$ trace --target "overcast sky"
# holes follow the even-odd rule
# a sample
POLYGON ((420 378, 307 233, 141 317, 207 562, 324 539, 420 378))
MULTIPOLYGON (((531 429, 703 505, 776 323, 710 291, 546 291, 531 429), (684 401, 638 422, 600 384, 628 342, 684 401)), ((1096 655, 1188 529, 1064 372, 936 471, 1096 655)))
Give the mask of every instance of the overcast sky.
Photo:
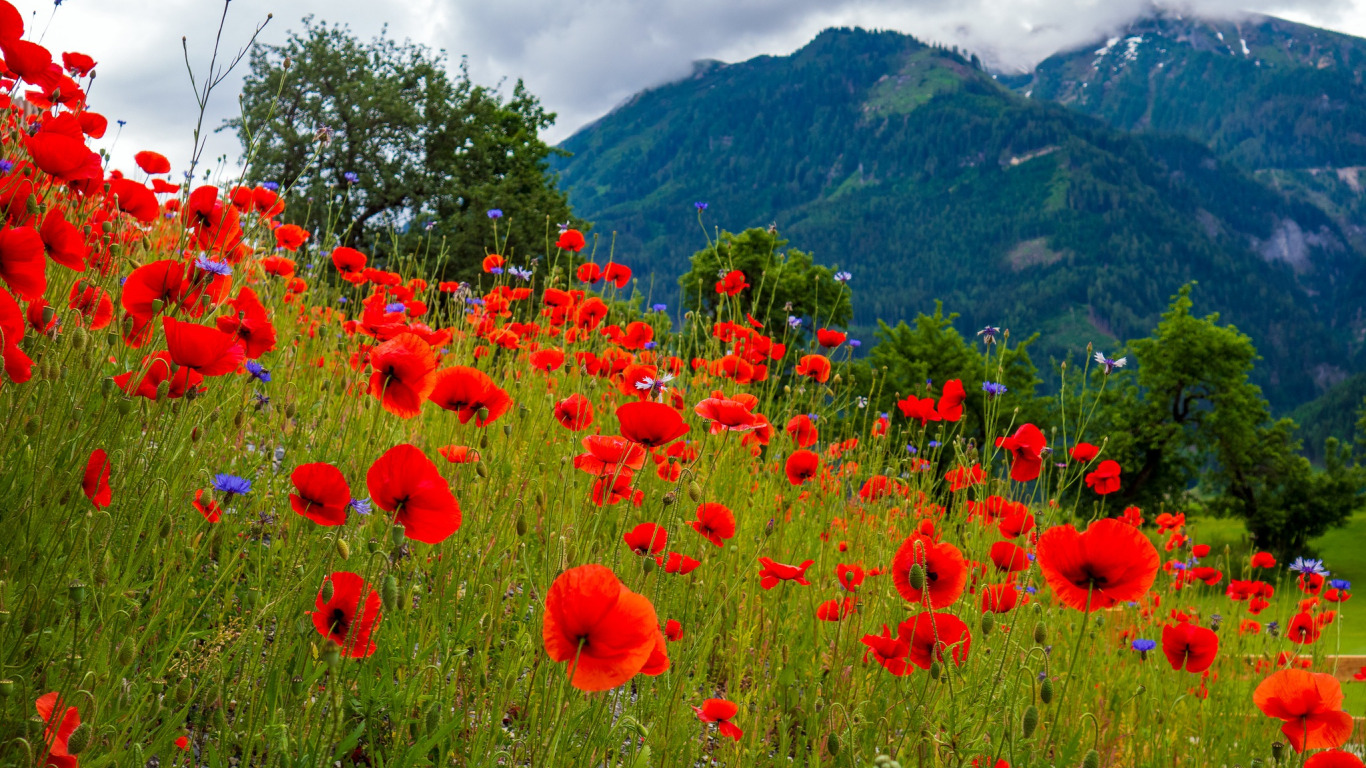
MULTIPOLYGON (((309 14, 330 22, 347 23, 359 35, 372 38, 387 24, 390 35, 446 50, 453 65, 467 55, 474 80, 488 85, 520 78, 560 118, 548 138, 559 141, 637 91, 686 74, 695 59, 738 61, 762 54, 787 54, 828 26, 843 25, 901 30, 926 40, 968 47, 993 66, 1025 70, 1051 53, 1098 40, 1152 6, 1150 0, 404 0, 232 0, 221 47, 231 54, 246 44, 254 28, 273 13, 259 40, 280 43, 309 14)), ((180 38, 187 37, 190 63, 200 75, 205 72, 224 5, 214 0, 62 0, 56 9, 50 0, 13 0, 25 17, 30 35, 57 53, 74 49, 92 55, 99 63, 90 106, 111 119, 111 131, 102 144, 110 148, 118 120, 127 121, 113 148, 116 167, 129 168, 133 152, 152 148, 169 156, 179 172, 189 158, 197 110, 186 69, 180 38)), ((1222 17, 1244 10, 1260 11, 1366 37, 1366 0, 1164 0, 1165 6, 1222 17)), ((213 97, 204 123, 212 129, 237 111, 236 97, 244 64, 213 97)), ((212 135, 206 161, 225 154, 235 164, 239 144, 230 132, 212 135)))

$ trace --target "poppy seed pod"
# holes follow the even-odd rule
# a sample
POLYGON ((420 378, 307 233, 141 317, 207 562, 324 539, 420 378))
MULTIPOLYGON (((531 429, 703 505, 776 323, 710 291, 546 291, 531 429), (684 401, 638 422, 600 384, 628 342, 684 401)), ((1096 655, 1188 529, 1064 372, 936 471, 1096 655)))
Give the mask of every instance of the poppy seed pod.
POLYGON ((503 427, 503 432, 505 436, 511 436, 513 430, 511 424, 505 424, 503 427))
POLYGON ((1272 758, 1278 763, 1283 759, 1286 745, 1281 742, 1273 742, 1271 746, 1272 758))
POLYGON ((1052 702, 1054 695, 1054 688, 1052 678, 1045 678, 1040 685, 1039 697, 1042 702, 1047 704, 1052 702))
POLYGON ((1026 738, 1030 737, 1037 727, 1039 718, 1039 712, 1035 706, 1031 705, 1026 708, 1023 716, 1021 725, 1022 735, 1026 738))
POLYGON ((74 582, 68 586, 69 598, 73 606, 78 607, 84 603, 86 596, 86 586, 82 583, 78 582, 74 582))
POLYGON ((642 565, 643 569, 647 574, 653 571, 655 566, 655 562, 653 558, 647 556, 647 557, 642 558, 642 565))
POLYGON ((394 575, 390 574, 383 579, 381 587, 381 598, 385 608, 392 611, 397 609, 399 588, 397 579, 394 575))
POLYGON ((92 730, 88 723, 80 723, 70 734, 67 741, 67 751, 71 756, 79 755, 89 744, 91 740, 92 730))
POLYGON ((0 700, 8 699, 12 695, 14 686, 12 680, 8 679, 0 679, 0 700))
POLYGON ((392 545, 397 547, 403 545, 406 539, 405 528, 402 524, 396 523, 390 527, 390 538, 392 545))
POLYGON ((925 581, 925 575, 923 567, 918 563, 914 563, 910 569, 908 575, 908 584, 916 591, 923 589, 925 581))
POLYGON ((157 298, 152 300, 151 305, 153 315, 160 314, 165 305, 164 300, 157 298))

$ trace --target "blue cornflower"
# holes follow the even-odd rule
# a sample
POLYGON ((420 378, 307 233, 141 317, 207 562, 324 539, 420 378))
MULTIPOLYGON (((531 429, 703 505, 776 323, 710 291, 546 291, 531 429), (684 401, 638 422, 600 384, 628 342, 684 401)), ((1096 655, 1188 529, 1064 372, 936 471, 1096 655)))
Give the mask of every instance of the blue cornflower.
POLYGON ((503 268, 499 267, 491 267, 488 271, 492 274, 498 275, 504 272, 503 268))
POLYGON ((354 172, 348 171, 343 174, 343 177, 346 182, 353 184, 359 182, 359 176, 354 172))
POLYGON ((343 304, 345 304, 349 302, 348 298, 344 296, 337 298, 338 303, 343 304))
POLYGON ((695 209, 699 211, 705 211, 708 207, 708 203, 699 201, 694 203, 695 209))
POLYGON ((656 342, 652 341, 644 343, 644 350, 654 350, 657 346, 656 342))
POLYGON ((978 331, 976 335, 982 338, 984 342, 989 345, 996 341, 996 335, 1000 333, 1000 328, 989 325, 978 331))
POLYGON ((861 347, 862 342, 857 339, 849 339, 847 343, 851 347, 856 348, 861 347))
POLYGON ((662 303, 656 303, 651 306, 651 309, 656 312, 663 312, 667 311, 667 305, 662 303))
POLYGON ((229 474, 222 473, 214 475, 213 488, 221 492, 231 495, 244 495, 250 492, 252 485, 251 481, 244 478, 229 474))
POLYGON ((432 220, 427 222, 424 226, 424 230, 431 231, 436 225, 436 221, 432 220))
POLYGON ((1337 589, 1341 591, 1349 591, 1351 588, 1351 582, 1343 579, 1334 579, 1329 582, 1329 586, 1334 589, 1337 589))
POLYGON ((907 453, 911 455, 915 455, 918 453, 918 449, 912 444, 907 444, 906 447, 907 453))
POLYGON ((245 365, 247 372, 254 378, 264 383, 272 381, 269 370, 264 368, 260 363, 254 360, 248 360, 245 365))
POLYGON ((465 300, 467 304, 482 306, 484 305, 484 300, 479 297, 467 297, 465 300))
POLYGON ((386 313, 395 313, 404 312, 406 309, 405 305, 401 302, 395 302, 393 303, 386 304, 385 309, 386 313))
MULTIPOLYGON (((121 119, 120 119, 116 121, 119 127, 122 127, 126 125, 128 121, 121 119)), ((189 172, 185 172, 188 174, 189 176, 189 172)))
POLYGON ((1137 639, 1132 642, 1132 648, 1140 653, 1141 658, 1146 660, 1147 653, 1154 650, 1158 645, 1154 640, 1146 639, 1137 639))
POLYGON ((1099 352, 1094 353, 1094 360, 1099 364, 1104 366, 1107 375, 1113 372, 1114 369, 1124 367, 1127 362, 1127 358, 1123 356, 1117 359, 1112 359, 1099 352))
POLYGON ((817 422, 819 417, 818 414, 811 413, 806 414, 808 418, 813 424, 817 422))
POLYGON ((491 219, 498 219, 502 217, 504 213, 499 209, 495 208, 487 210, 487 216, 491 219))
POLYGON ((370 514, 371 510, 371 501, 368 499, 354 498, 348 503, 350 508, 359 514, 364 515, 370 514))
POLYGON ((789 316, 787 319, 787 325, 793 329, 797 329, 801 327, 803 322, 802 318, 794 316, 789 316))
POLYGON ((269 191, 276 192, 279 190, 280 186, 278 182, 272 181, 266 181, 261 183, 261 187, 269 191))
POLYGON ((1289 570, 1303 575, 1308 574, 1316 574, 1320 576, 1326 576, 1330 573, 1323 566, 1323 560, 1297 557, 1289 567, 1289 570))
POLYGON ((926 446, 932 449, 937 448, 941 446, 941 442, 934 440, 930 440, 926 446))
POLYGON ((1003 384, 994 382, 984 381, 982 384, 982 390, 986 393, 989 398, 994 398, 1008 392, 1008 388, 1003 384))
POLYGON ((532 270, 523 268, 511 267, 508 270, 511 274, 519 278, 524 281, 529 281, 533 274, 532 270))
POLYGON ((195 263, 196 267, 202 270, 213 274, 222 276, 231 275, 233 271, 230 265, 226 263, 213 261, 205 257, 199 257, 195 263))
POLYGON ((4 160, 0 160, 0 173, 8 173, 13 170, 14 164, 12 161, 4 160))

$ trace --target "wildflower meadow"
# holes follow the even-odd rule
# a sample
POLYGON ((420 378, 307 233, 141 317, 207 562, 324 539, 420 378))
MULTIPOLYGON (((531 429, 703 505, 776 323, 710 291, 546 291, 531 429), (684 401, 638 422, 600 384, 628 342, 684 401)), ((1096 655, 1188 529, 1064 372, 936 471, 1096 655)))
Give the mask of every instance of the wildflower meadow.
MULTIPOLYGON (((882 414, 840 372, 855 353, 845 333, 811 317, 773 329, 753 319, 761 282, 780 278, 721 269, 712 314, 632 300, 638 277, 579 229, 547 223, 547 243, 535 260, 504 247, 511 210, 486 210, 489 248, 475 281, 439 281, 441 243, 383 257, 339 244, 347 222, 316 232, 289 222, 288 179, 248 186, 231 179, 184 179, 151 147, 120 172, 89 146, 111 127, 84 103, 92 59, 30 41, 17 10, 0 0, 0 43, 6 87, 0 149, 0 526, 0 766, 975 766, 1360 766, 1361 731, 1343 697, 1366 673, 1344 667, 1340 633, 1354 621, 1350 587, 1324 562, 1208 544, 1180 509, 1128 509, 1108 501, 1132 469, 1110 459, 1088 416, 1120 359, 1096 353, 1085 371, 1065 372, 1054 424, 1027 423, 1000 403, 1010 332, 988 327, 970 341, 986 358, 986 380, 929 381, 882 414), (984 396, 984 440, 964 433, 964 401, 984 396)), ((840 299, 857 301, 858 275, 839 274, 840 299)))

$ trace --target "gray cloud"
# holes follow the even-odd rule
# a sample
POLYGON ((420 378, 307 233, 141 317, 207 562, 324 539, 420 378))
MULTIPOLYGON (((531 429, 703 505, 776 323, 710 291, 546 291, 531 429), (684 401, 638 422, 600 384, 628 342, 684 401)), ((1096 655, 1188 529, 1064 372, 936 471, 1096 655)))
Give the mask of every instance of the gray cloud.
MULTIPOLYGON (((279 43, 308 13, 331 22, 346 23, 360 36, 371 37, 387 25, 389 34, 448 51, 453 65, 465 54, 477 82, 493 83, 521 78, 560 119, 549 138, 560 140, 641 89, 685 75, 695 59, 742 60, 759 54, 789 54, 827 26, 840 25, 892 29, 974 50, 993 66, 1025 70, 1054 51, 1091 43, 1154 6, 1151 0, 575 0, 409 0, 401 4, 361 0, 232 0, 224 32, 224 50, 236 52, 271 10, 275 15, 260 39, 279 43)), ((43 42, 55 51, 81 50, 100 61, 91 107, 127 124, 113 149, 116 165, 129 169, 133 152, 149 148, 166 153, 180 169, 188 161, 197 113, 181 48, 181 35, 187 36, 191 63, 201 75, 207 66, 222 6, 207 0, 65 0, 53 15, 51 0, 16 0, 34 34, 47 28, 43 42)), ((1163 0, 1160 5, 1187 13, 1226 17, 1250 9, 1357 34, 1366 34, 1366 0, 1163 0)), ((204 123, 210 131, 235 113, 240 71, 215 94, 204 123)), ((234 168, 238 151, 237 138, 227 132, 210 135, 207 161, 223 155, 234 168)))

